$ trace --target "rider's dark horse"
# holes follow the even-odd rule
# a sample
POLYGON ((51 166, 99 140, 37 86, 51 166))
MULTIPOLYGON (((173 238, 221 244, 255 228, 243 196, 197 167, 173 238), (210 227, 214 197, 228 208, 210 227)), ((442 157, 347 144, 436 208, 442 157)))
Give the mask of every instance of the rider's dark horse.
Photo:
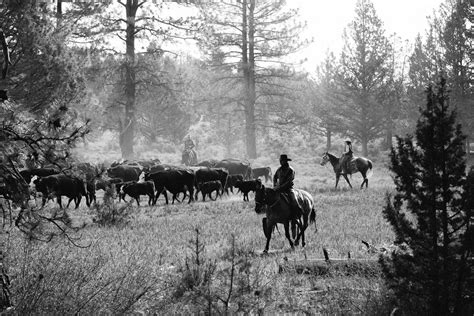
MULTIPOLYGON (((351 166, 348 174, 360 172, 364 179, 361 185, 362 189, 365 183, 367 189, 368 185, 368 178, 372 171, 373 166, 371 160, 363 157, 354 157, 350 164, 351 166)), ((343 157, 339 158, 334 155, 330 154, 329 152, 325 152, 322 158, 321 166, 324 165, 329 161, 333 167, 334 171, 336 175, 336 183, 335 188, 337 188, 340 176, 342 175, 345 179, 351 188, 353 188, 347 176, 347 174, 343 173, 343 169, 341 163, 342 158, 343 157)))
POLYGON ((284 224, 285 235, 289 242, 292 249, 299 243, 299 238, 301 237, 303 248, 305 245, 305 239, 304 232, 308 225, 308 218, 310 223, 315 222, 316 214, 314 207, 314 202, 312 196, 307 192, 303 190, 295 190, 297 193, 297 197, 301 202, 303 214, 300 218, 296 218, 293 211, 286 200, 280 196, 280 193, 271 188, 267 188, 258 180, 257 188, 255 196, 255 210, 258 214, 265 212, 267 217, 262 219, 264 233, 267 239, 264 253, 268 252, 272 232, 274 227, 279 223, 284 224), (291 239, 289 228, 291 222, 295 222, 300 230, 294 243, 291 239))
POLYGON ((189 149, 185 149, 182 154, 182 163, 187 166, 192 166, 196 165, 198 161, 196 152, 191 148, 187 148, 189 149))

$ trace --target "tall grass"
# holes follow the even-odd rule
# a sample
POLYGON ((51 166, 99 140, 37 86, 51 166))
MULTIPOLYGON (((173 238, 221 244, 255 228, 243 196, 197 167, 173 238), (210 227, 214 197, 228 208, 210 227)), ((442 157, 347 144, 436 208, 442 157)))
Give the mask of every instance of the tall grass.
MULTIPOLYGON (((387 170, 381 165, 375 165, 374 175, 369 182, 369 190, 349 189, 343 183, 338 191, 333 190, 334 176, 329 166, 320 166, 315 156, 294 161, 297 177, 296 186, 307 190, 314 196, 317 214, 317 233, 313 224, 307 229, 307 246, 291 251, 281 228, 273 233, 269 255, 262 256, 265 240, 261 225, 262 216, 255 213, 253 200, 244 203, 241 196, 231 196, 212 202, 197 202, 190 204, 165 205, 161 199, 156 206, 133 207, 129 210, 127 223, 119 226, 101 226, 94 222, 97 210, 81 207, 76 210, 69 209, 68 213, 75 226, 86 226, 81 232, 81 244, 89 247, 78 248, 59 238, 47 244, 26 240, 20 235, 12 235, 7 256, 12 294, 16 310, 19 314, 86 314, 109 313, 118 314, 139 312, 165 314, 207 313, 245 312, 258 313, 304 312, 312 314, 373 314, 384 313, 390 309, 382 279, 378 278, 332 276, 322 277, 278 272, 278 265, 285 256, 287 260, 301 260, 305 258, 323 258, 322 248, 328 248, 331 258, 345 258, 350 251, 352 258, 376 258, 375 254, 368 253, 361 239, 377 246, 390 244, 393 238, 389 225, 383 220, 381 212, 386 191, 393 189, 387 170), (196 228, 200 233, 200 244, 204 246, 203 260, 216 266, 211 281, 196 287, 183 285, 193 267, 191 258, 196 254, 189 247, 196 234, 196 228), (230 285, 232 265, 235 284, 230 285), (208 286, 207 298, 204 291, 202 286, 208 286)), ((355 174, 351 180, 357 184, 363 179, 355 174)))

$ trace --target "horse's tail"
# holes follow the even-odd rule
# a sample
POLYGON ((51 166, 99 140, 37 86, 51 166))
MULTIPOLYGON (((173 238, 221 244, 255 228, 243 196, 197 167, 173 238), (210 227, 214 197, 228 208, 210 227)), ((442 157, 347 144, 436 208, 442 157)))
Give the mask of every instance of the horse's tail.
POLYGON ((371 161, 372 160, 367 160, 368 166, 368 171, 366 176, 367 178, 371 178, 371 177, 373 174, 373 165, 371 161))
POLYGON ((315 207, 313 207, 310 214, 310 223, 315 223, 316 232, 317 232, 316 219, 316 212, 314 208, 315 207))

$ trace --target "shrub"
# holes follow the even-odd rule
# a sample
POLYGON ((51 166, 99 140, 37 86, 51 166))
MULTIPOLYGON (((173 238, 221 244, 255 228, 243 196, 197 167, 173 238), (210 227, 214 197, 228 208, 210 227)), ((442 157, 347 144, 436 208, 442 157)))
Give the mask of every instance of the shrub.
POLYGON ((472 278, 473 272, 468 260, 472 253, 472 237, 472 197, 464 193, 469 191, 470 180, 466 182, 464 140, 460 124, 456 125, 456 117, 455 112, 450 111, 445 79, 441 79, 436 91, 431 86, 427 90, 427 106, 422 111, 417 124, 415 145, 412 137, 398 138, 396 147, 392 148, 390 169, 395 174, 394 178, 397 192, 393 199, 389 197, 383 214, 392 226, 396 235, 395 244, 399 246, 406 244, 409 251, 392 252, 390 259, 381 261, 388 285, 393 289, 399 301, 399 305, 408 313, 430 315, 472 315, 474 309, 469 282, 472 278))
POLYGON ((130 202, 124 205, 120 205, 116 203, 113 199, 113 188, 108 188, 104 194, 104 204, 96 204, 94 207, 95 213, 92 221, 100 226, 121 226, 125 225, 129 222, 132 212, 133 208, 130 202))

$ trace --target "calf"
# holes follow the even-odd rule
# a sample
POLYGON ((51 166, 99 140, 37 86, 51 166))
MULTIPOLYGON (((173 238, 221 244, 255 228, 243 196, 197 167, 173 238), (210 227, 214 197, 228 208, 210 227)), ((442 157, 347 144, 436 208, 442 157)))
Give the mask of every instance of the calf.
POLYGON ((237 181, 243 181, 243 175, 239 174, 234 174, 236 175, 228 175, 226 183, 225 188, 226 193, 229 194, 229 188, 232 193, 234 193, 232 188, 234 188, 237 181))
POLYGON ((271 168, 269 167, 261 167, 257 168, 253 168, 252 171, 253 177, 254 179, 258 179, 260 177, 265 177, 265 182, 271 181, 271 168))
POLYGON ((131 181, 123 182, 123 181, 114 184, 116 194, 118 195, 118 201, 119 203, 122 199, 124 202, 128 202, 125 199, 126 194, 122 191, 122 187, 125 185, 133 183, 136 183, 136 181, 131 181))
POLYGON ((244 201, 249 201, 248 193, 251 191, 255 192, 257 188, 257 186, 258 180, 248 180, 246 181, 238 181, 235 183, 235 187, 237 188, 243 193, 244 197, 244 201))
POLYGON ((155 192, 155 187, 153 181, 146 181, 144 182, 132 182, 124 183, 121 187, 120 192, 123 196, 128 195, 133 198, 137 201, 138 206, 140 206, 139 200, 141 195, 148 195, 149 198, 148 205, 155 204, 154 198, 155 192))
POLYGON ((226 170, 218 168, 209 168, 203 167, 195 171, 195 184, 197 189, 195 194, 196 200, 199 191, 200 185, 201 184, 205 182, 214 181, 220 181, 221 183, 221 195, 223 192, 223 188, 224 188, 226 184, 226 180, 228 176, 228 172, 226 170))
POLYGON ((220 194, 222 197, 222 185, 221 181, 217 180, 213 181, 203 182, 198 185, 198 190, 202 193, 203 201, 205 201, 205 196, 208 195, 210 199, 215 201, 220 194), (216 198, 212 199, 211 193, 215 191, 216 191, 216 198))

